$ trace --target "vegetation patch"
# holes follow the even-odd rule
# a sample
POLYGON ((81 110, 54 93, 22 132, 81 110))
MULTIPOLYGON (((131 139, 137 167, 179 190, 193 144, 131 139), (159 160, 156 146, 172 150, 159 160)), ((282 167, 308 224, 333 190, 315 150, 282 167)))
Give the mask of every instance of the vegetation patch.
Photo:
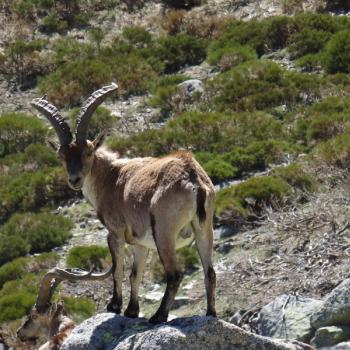
POLYGON ((110 256, 109 249, 106 247, 94 245, 89 246, 77 246, 70 249, 66 259, 66 263, 68 267, 80 268, 82 269, 89 270, 94 267, 95 268, 102 269, 106 264, 106 260, 109 260, 110 256))
POLYGON ((73 226, 71 221, 63 216, 46 213, 27 213, 23 214, 15 214, 0 228, 0 264, 3 264, 17 257, 26 255, 28 253, 37 253, 51 250, 53 248, 62 245, 70 236, 70 231, 73 226))

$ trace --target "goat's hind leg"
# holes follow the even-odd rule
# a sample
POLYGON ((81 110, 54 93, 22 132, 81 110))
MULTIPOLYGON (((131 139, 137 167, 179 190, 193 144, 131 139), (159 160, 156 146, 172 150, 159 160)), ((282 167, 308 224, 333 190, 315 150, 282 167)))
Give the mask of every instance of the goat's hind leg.
POLYGON ((167 225, 155 225, 153 228, 153 234, 158 251, 160 259, 165 271, 167 284, 166 289, 159 308, 155 314, 150 318, 149 322, 155 324, 166 322, 170 310, 175 298, 177 291, 182 279, 182 273, 177 269, 176 260, 176 253, 175 244, 176 234, 172 232, 167 225))
POLYGON ((139 308, 138 295, 140 283, 141 282, 144 269, 149 250, 147 248, 140 246, 133 246, 133 261, 132 270, 130 276, 130 285, 131 289, 130 294, 130 300, 127 308, 124 313, 125 316, 133 318, 138 317, 139 313, 139 308))
POLYGON ((107 306, 107 311, 116 313, 117 314, 121 314, 122 304, 122 287, 123 275, 124 253, 124 248, 125 242, 117 239, 117 237, 112 233, 108 233, 108 244, 110 252, 112 257, 113 293, 112 298, 107 306))
POLYGON ((207 299, 207 316, 212 316, 216 317, 215 300, 216 276, 213 266, 212 262, 213 240, 213 232, 212 225, 210 221, 205 222, 203 226, 197 221, 192 222, 192 226, 195 233, 196 242, 196 246, 202 263, 204 274, 207 299))

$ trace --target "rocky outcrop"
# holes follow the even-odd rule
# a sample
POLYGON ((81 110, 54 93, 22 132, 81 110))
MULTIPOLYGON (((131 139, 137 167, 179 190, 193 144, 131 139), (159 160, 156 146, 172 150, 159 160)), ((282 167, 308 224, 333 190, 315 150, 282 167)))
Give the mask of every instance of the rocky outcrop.
POLYGON ((321 308, 316 312, 315 312, 311 318, 311 323, 314 328, 317 329, 321 327, 336 325, 350 326, 350 279, 346 279, 329 294, 325 299, 321 308))
POLYGON ((295 339, 309 343, 315 331, 312 326, 310 321, 312 314, 319 310, 323 302, 319 300, 312 299, 299 296, 289 295, 283 295, 279 296, 267 305, 263 307, 259 315, 259 334, 275 338, 295 339))
POLYGON ((74 329, 71 335, 62 346, 61 350, 91 350, 95 349, 104 350, 149 350, 154 349, 161 350, 169 349, 176 350, 197 349, 218 350, 222 349, 257 350, 292 350, 313 349, 307 345, 297 342, 288 342, 281 340, 275 340, 253 334, 227 322, 211 317, 198 317, 180 318, 164 324, 153 326, 144 319, 132 319, 109 313, 103 313, 90 318, 74 329))
MULTIPOLYGON (((350 339, 350 327, 340 326, 331 326, 319 328, 316 332, 314 337, 310 343, 317 348, 321 348, 330 347, 350 339)), ((350 343, 349 348, 350 350, 350 343)))

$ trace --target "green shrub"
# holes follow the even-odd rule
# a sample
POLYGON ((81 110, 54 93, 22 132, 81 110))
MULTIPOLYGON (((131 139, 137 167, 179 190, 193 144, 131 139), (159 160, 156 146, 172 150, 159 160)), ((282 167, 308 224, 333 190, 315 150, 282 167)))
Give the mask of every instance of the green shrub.
POLYGON ((322 50, 330 38, 332 34, 324 31, 307 28, 295 34, 291 37, 291 41, 294 43, 288 48, 294 57, 301 57, 308 54, 313 54, 317 53, 322 50))
POLYGON ((131 44, 135 47, 139 47, 138 48, 147 46, 148 45, 152 42, 152 35, 145 29, 141 27, 133 26, 135 27, 125 27, 122 34, 125 39, 131 44))
POLYGON ((273 62, 258 60, 260 61, 249 61, 224 73, 219 75, 207 84, 209 100, 209 105, 214 104, 214 108, 220 111, 224 111, 231 110, 235 111, 260 110, 267 109, 286 104, 288 108, 292 108, 298 103, 302 102, 302 96, 306 95, 310 98, 314 99, 320 95, 321 82, 321 78, 314 75, 307 76, 301 73, 284 71, 280 66, 273 62))
POLYGON ((254 214, 260 215, 263 209, 264 205, 274 205, 275 201, 277 203, 290 194, 290 187, 283 179, 273 176, 267 176, 263 177, 254 177, 237 185, 221 190, 217 194, 216 209, 216 213, 218 216, 225 215, 231 215, 233 219, 239 216, 246 218, 254 214))
POLYGON ((127 138, 113 138, 109 140, 109 146, 123 155, 127 153, 133 155, 141 156, 146 155, 159 155, 168 153, 181 148, 193 150, 195 152, 208 152, 217 153, 230 151, 235 146, 244 146, 254 141, 270 139, 282 137, 281 130, 281 124, 270 115, 262 112, 248 113, 223 114, 219 113, 201 113, 196 111, 184 113, 176 118, 169 121, 162 130, 148 130, 144 132, 133 135, 127 138))
POLYGON ((156 44, 156 55, 159 60, 165 62, 165 73, 170 73, 175 72, 186 65, 195 65, 201 63, 205 59, 206 55, 206 44, 203 39, 195 38, 185 34, 180 34, 173 36, 169 36, 163 37, 158 40, 156 44))
POLYGON ((7 237, 3 236, 0 232, 0 239, 1 237, 0 246, 0 265, 12 260, 21 256, 24 256, 29 253, 30 250, 30 246, 28 242, 23 238, 19 236, 13 236, 7 237))
POLYGON ((20 279, 26 272, 26 268, 25 264, 28 260, 25 258, 19 258, 0 266, 0 290, 6 282, 13 280, 20 279))
POLYGON ((95 90, 108 83, 112 80, 112 75, 111 68, 99 59, 94 59, 89 58, 81 60, 75 60, 69 61, 62 65, 54 72, 44 77, 39 83, 39 89, 42 93, 46 92, 49 100, 59 107, 66 105, 73 106, 78 104, 83 96, 87 96, 95 90))
POLYGON ((0 322, 7 322, 13 320, 18 319, 28 314, 35 302, 36 296, 37 295, 26 292, 18 291, 12 294, 0 297, 0 307, 1 311, 0 316, 0 322))
POLYGON ((234 67, 246 61, 253 60, 257 58, 255 51, 251 47, 247 46, 240 46, 232 47, 224 47, 219 49, 215 51, 211 51, 208 56, 208 62, 211 64, 217 64, 221 71, 225 71, 234 67))
POLYGON ((308 127, 306 136, 309 141, 317 141, 326 140, 341 134, 350 126, 350 114, 317 114, 313 116, 313 117, 308 127))
MULTIPOLYGON (((30 253, 35 253, 48 251, 55 247, 62 245, 70 236, 70 231, 73 226, 70 220, 62 216, 45 213, 27 213, 23 214, 14 214, 1 228, 0 233, 1 241, 11 241, 15 240, 20 242, 28 249, 30 253)), ((1 252, 0 264, 9 261, 3 257, 7 254, 8 248, 5 246, 1 252)), ((25 255, 22 251, 22 254, 16 256, 25 255)))
MULTIPOLYGON (((22 257, 18 258, 6 263, 0 267, 0 290, 1 288, 0 296, 6 295, 5 288, 6 285, 11 282, 7 288, 12 288, 13 285, 13 291, 17 290, 21 290, 25 287, 30 285, 35 284, 35 289, 37 289, 38 285, 35 281, 40 278, 38 274, 43 270, 47 270, 57 265, 60 256, 56 253, 49 252, 51 253, 43 253, 37 256, 33 257, 22 257), (14 286, 24 286, 20 288, 14 286), (35 275, 35 279, 33 279, 35 275), (26 282, 28 279, 28 283, 26 282)), ((36 293, 36 290, 32 292, 36 293)))
POLYGON ((68 24, 66 20, 61 19, 57 13, 53 13, 43 18, 40 25, 41 29, 41 31, 48 34, 57 33, 64 34, 67 30, 69 25, 68 24))
MULTIPOLYGON (((112 128, 115 121, 115 117, 113 117, 109 109, 99 106, 94 113, 94 114, 89 123, 88 135, 88 139, 93 140, 97 136, 99 132, 112 128)), ((75 128, 77 115, 81 108, 76 108, 70 111, 70 115, 71 125, 74 130, 75 128)))
POLYGON ((42 274, 40 270, 40 273, 24 273, 4 283, 3 287, 0 290, 0 298, 4 296, 9 295, 16 293, 20 291, 32 294, 37 296, 41 280, 42 274))
POLYGON ((203 165, 205 170, 213 182, 216 183, 232 178, 236 176, 238 172, 238 168, 235 167, 221 159, 217 157, 209 161, 203 165))
POLYGON ((306 173, 300 164, 296 163, 291 163, 290 165, 282 167, 275 168, 273 171, 273 175, 277 176, 287 182, 293 189, 298 190, 310 192, 314 192, 316 188, 316 182, 314 178, 310 175, 306 173))
POLYGON ((89 246, 77 246, 70 249, 67 256, 66 261, 67 266, 72 267, 88 270, 94 267, 101 269, 103 268, 103 263, 109 256, 109 248, 95 245, 89 246))
POLYGON ((259 57, 266 52, 266 37, 265 28, 266 24, 262 21, 253 20, 249 21, 232 21, 228 23, 224 27, 222 31, 216 40, 212 42, 209 48, 209 54, 218 50, 218 49, 230 46, 233 47, 240 45, 249 46, 254 49, 259 57))
POLYGON ((338 136, 327 141, 320 143, 316 148, 314 152, 317 157, 328 164, 342 168, 349 168, 350 164, 350 137, 347 133, 338 136))
POLYGON ((4 221, 13 213, 17 211, 22 211, 37 210, 42 207, 51 203, 57 203, 58 201, 72 197, 73 191, 68 188, 66 181, 66 176, 62 168, 43 168, 45 169, 31 172, 25 172, 14 177, 8 177, 0 178, 0 199, 0 222, 4 221))
POLYGON ((28 146, 35 143, 43 143, 48 130, 43 122, 42 122, 37 118, 25 115, 26 114, 13 112, 11 113, 7 113, 0 116, 0 157, 13 153, 21 152, 28 146))
POLYGON ((64 297, 63 300, 65 309, 70 317, 72 317, 75 322, 80 323, 84 320, 94 315, 96 308, 95 304, 91 299, 84 297, 64 297))
POLYGON ((332 38, 331 38, 325 49, 324 56, 324 67, 328 73, 335 73, 339 72, 348 73, 350 72, 350 29, 336 33, 332 38))
POLYGON ((318 54, 308 54, 296 60, 296 64, 297 66, 302 68, 304 70, 302 71, 311 72, 320 69, 322 66, 322 56, 318 54))

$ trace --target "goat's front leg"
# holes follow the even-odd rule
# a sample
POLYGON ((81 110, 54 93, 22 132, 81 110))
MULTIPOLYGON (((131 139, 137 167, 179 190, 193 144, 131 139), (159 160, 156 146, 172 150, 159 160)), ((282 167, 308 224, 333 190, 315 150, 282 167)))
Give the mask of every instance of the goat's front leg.
POLYGON ((131 285, 130 300, 128 306, 124 313, 125 316, 134 318, 139 316, 139 304, 138 297, 139 287, 141 282, 144 269, 149 250, 147 248, 140 246, 133 246, 133 261, 132 270, 130 276, 130 287, 131 285))
POLYGON ((119 314, 121 313, 122 303, 122 286, 123 276, 124 254, 124 247, 125 243, 123 240, 119 240, 114 233, 109 233, 108 238, 108 244, 109 248, 112 258, 113 280, 113 294, 111 299, 107 306, 107 311, 112 312, 119 314))

